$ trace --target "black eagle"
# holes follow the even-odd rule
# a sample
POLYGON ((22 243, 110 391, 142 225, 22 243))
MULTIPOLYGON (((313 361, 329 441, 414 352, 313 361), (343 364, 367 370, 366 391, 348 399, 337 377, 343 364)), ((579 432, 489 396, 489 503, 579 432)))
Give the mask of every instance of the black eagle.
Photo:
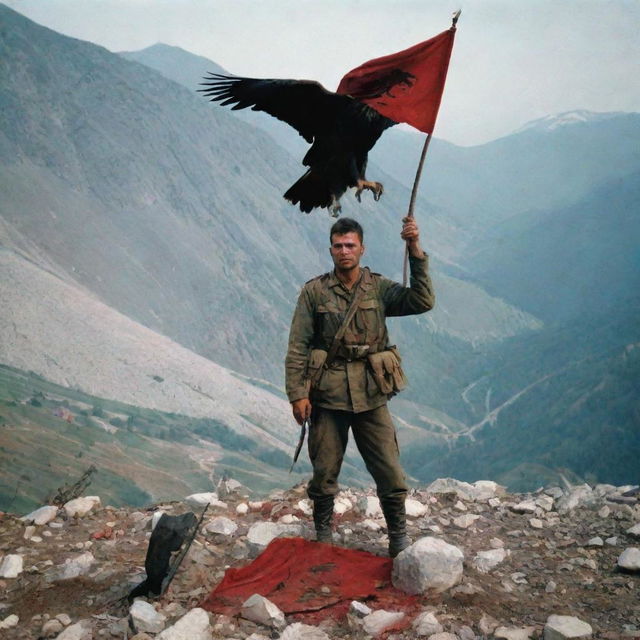
POLYGON ((377 202, 383 192, 383 184, 366 180, 365 175, 368 154, 384 130, 397 123, 350 96, 330 92, 316 81, 273 79, 256 79, 212 74, 208 74, 200 90, 213 101, 219 101, 223 106, 232 105, 233 110, 250 108, 255 111, 263 111, 295 128, 302 137, 312 145, 302 161, 309 170, 285 192, 284 197, 294 205, 299 203, 301 211, 309 213, 315 208, 328 208, 335 217, 340 210, 340 198, 348 188, 355 187, 358 201, 363 190, 371 190, 377 202))

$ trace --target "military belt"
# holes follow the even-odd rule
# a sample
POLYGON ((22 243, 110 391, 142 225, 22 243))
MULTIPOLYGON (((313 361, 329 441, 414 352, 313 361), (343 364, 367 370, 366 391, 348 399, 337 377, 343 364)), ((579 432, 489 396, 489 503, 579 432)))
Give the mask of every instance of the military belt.
POLYGON ((376 346, 366 345, 347 345, 341 344, 338 348, 336 355, 336 358, 348 361, 361 360, 366 359, 369 354, 376 353, 380 350, 376 346))

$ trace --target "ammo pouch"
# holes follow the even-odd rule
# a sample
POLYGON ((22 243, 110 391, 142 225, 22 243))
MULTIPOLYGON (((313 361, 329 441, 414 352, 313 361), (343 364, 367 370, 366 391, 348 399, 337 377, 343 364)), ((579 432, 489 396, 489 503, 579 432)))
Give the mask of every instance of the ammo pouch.
POLYGON ((367 356, 370 370, 380 392, 387 395, 393 395, 405 388, 407 384, 407 380, 401 366, 401 359, 398 350, 394 345, 387 349, 376 353, 372 353, 367 356))
POLYGON ((309 392, 310 394, 312 389, 317 387, 325 370, 325 364, 327 359, 328 351, 321 349, 312 349, 309 354, 307 362, 306 374, 305 377, 309 392))

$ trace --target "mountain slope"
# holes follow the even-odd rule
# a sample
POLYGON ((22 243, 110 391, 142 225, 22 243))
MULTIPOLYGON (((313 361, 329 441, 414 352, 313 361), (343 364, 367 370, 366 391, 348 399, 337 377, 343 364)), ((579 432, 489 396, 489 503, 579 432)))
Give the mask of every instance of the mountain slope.
POLYGON ((640 201, 640 172, 619 179, 595 190, 585 199, 568 208, 516 216, 493 228, 475 243, 475 251, 468 254, 464 264, 488 290, 501 294, 511 302, 550 323, 561 323, 579 315, 616 306, 633 292, 640 290, 640 218, 637 214, 640 201))
POLYGON ((515 338, 489 348, 476 364, 470 363, 464 399, 476 417, 466 429, 461 429, 440 450, 415 444, 407 454, 407 468, 421 480, 427 481, 448 472, 470 479, 491 475, 511 487, 534 488, 546 483, 559 481, 559 471, 568 470, 592 482, 634 482, 637 474, 637 460, 640 455, 640 405, 637 392, 637 381, 640 375, 640 337, 637 320, 640 310, 640 300, 635 296, 619 305, 561 326, 550 327, 535 335, 515 338))

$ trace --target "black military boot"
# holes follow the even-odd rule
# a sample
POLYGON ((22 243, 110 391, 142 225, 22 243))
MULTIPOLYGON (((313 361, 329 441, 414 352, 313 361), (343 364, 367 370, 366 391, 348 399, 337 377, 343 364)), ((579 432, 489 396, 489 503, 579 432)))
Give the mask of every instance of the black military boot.
POLYGON ((394 497, 381 500, 381 505, 387 525, 389 542, 388 548, 390 557, 394 558, 403 550, 410 546, 411 542, 406 532, 406 522, 405 497, 394 497))
POLYGON ((316 534, 316 541, 326 543, 332 543, 333 539, 332 534, 332 529, 331 525, 334 505, 334 496, 331 495, 313 499, 313 517, 316 534))

